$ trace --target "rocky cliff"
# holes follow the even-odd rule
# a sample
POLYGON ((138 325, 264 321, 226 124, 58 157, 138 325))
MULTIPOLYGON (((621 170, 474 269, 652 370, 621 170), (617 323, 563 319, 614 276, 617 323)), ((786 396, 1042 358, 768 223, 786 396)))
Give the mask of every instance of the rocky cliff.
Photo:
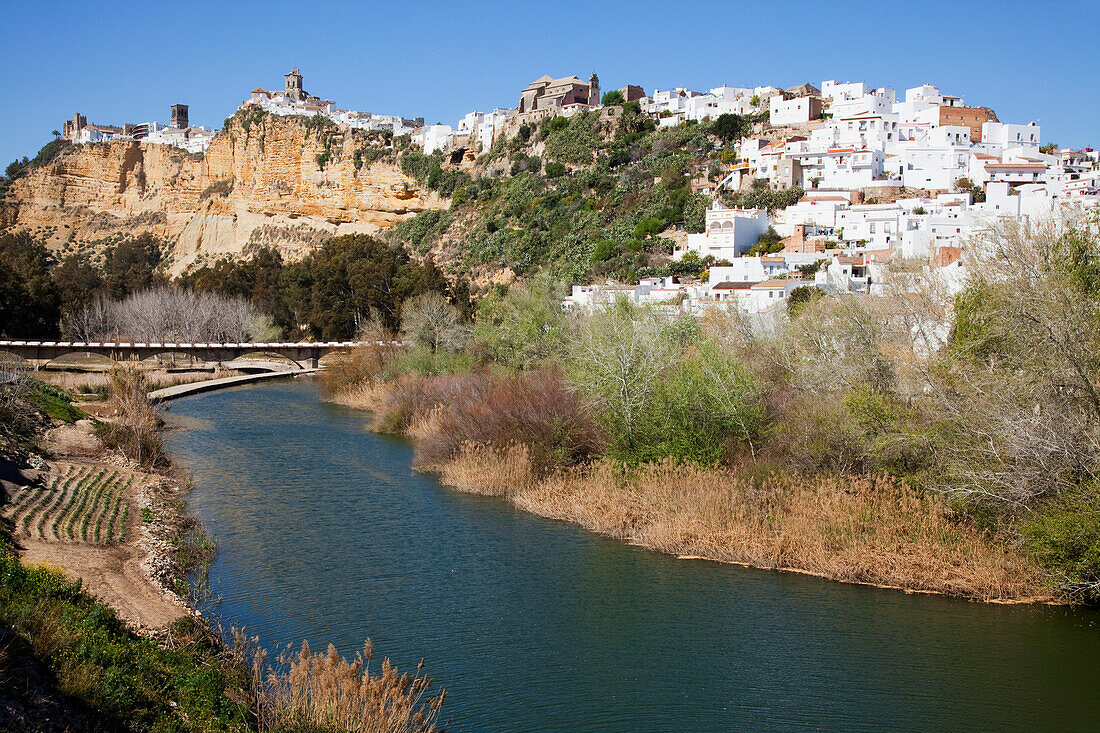
POLYGON ((431 192, 419 188, 416 181, 402 173, 395 154, 381 134, 336 127, 321 118, 279 117, 254 113, 236 115, 203 155, 191 155, 175 147, 127 141, 77 146, 13 182, 0 211, 0 227, 33 231, 60 254, 82 250, 94 256, 111 243, 128 235, 150 232, 170 243, 170 269, 172 273, 227 255, 239 255, 258 245, 274 245, 289 259, 297 259, 332 234, 376 233, 424 210, 444 208, 448 202, 431 192))

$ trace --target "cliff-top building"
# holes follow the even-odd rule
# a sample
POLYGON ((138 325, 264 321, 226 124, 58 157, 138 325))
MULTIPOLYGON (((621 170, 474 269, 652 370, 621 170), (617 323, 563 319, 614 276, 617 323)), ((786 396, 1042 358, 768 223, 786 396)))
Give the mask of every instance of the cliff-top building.
POLYGON ((284 89, 280 91, 270 91, 261 87, 253 90, 248 101, 242 104, 242 107, 249 104, 261 106, 277 114, 295 114, 325 112, 333 110, 334 103, 330 100, 323 100, 305 91, 303 85, 303 77, 296 66, 284 78, 284 89))
POLYGON ((599 105, 599 79, 593 72, 587 85, 575 75, 556 79, 546 75, 532 82, 523 90, 519 104, 516 110, 520 115, 540 111, 554 111, 570 105, 578 104, 594 107, 599 105))

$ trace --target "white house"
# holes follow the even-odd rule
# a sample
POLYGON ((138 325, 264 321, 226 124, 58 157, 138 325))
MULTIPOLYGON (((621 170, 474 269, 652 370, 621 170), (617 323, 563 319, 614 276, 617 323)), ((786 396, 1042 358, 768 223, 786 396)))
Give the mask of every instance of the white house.
POLYGON ((779 98, 773 98, 770 105, 769 120, 772 125, 787 125, 805 123, 817 119, 821 116, 822 108, 820 100, 809 95, 788 100, 783 100, 779 98))
POLYGON ((705 212, 705 232, 700 234, 689 234, 685 245, 676 247, 673 254, 673 260, 680 260, 690 251, 704 258, 710 254, 717 259, 732 260, 740 256, 755 244, 763 233, 768 229, 770 223, 767 211, 763 209, 741 209, 729 208, 718 200, 705 212))
POLYGON ((432 125, 427 125, 418 133, 413 136, 413 140, 422 144, 424 154, 430 155, 436 151, 445 148, 450 142, 454 134, 453 128, 449 125, 437 124, 432 125))

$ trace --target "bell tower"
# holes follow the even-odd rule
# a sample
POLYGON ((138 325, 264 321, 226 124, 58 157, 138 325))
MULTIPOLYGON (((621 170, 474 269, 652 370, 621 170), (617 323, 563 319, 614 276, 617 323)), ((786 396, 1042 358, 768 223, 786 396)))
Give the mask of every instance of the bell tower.
POLYGON ((600 93, 599 80, 597 75, 594 71, 589 80, 590 89, 588 102, 589 106, 598 106, 600 103, 600 93))
POLYGON ((172 104, 170 110, 171 127, 181 129, 187 128, 189 125, 188 105, 180 104, 172 104))
POLYGON ((298 67, 294 67, 285 77, 285 94, 290 97, 296 100, 301 100, 304 96, 302 75, 300 73, 298 67))

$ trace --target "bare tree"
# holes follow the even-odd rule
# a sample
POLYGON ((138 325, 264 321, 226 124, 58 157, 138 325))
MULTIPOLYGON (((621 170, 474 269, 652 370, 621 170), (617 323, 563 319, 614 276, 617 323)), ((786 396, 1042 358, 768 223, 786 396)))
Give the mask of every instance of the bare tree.
POLYGON ((249 340, 254 335, 270 335, 271 323, 258 320, 258 313, 248 301, 240 298, 230 298, 214 293, 202 293, 171 287, 161 287, 134 293, 125 300, 109 305, 110 317, 120 335, 131 340, 147 342, 240 342, 249 340))
POLYGON ((401 308, 402 331, 403 339, 428 348, 434 353, 440 350, 454 350, 465 346, 469 337, 469 332, 462 320, 460 312, 444 296, 436 292, 428 292, 406 301, 401 308))
POLYGON ((948 360, 934 375, 932 394, 952 430, 939 450, 945 469, 942 480, 945 491, 1021 506, 1097 477, 1100 466, 1100 331, 1100 223, 1095 219, 1070 219, 1059 222, 1009 222, 990 230, 976 245, 969 267, 973 275, 955 307, 955 327, 948 360))
POLYGON ((66 316, 65 330, 70 339, 81 341, 90 342, 112 338, 117 335, 118 327, 116 312, 116 303, 110 299, 106 293, 100 293, 83 305, 76 311, 66 316))
POLYGON ((673 364, 679 346, 665 317, 649 308, 637 307, 624 298, 618 298, 605 308, 578 317, 570 350, 570 378, 595 408, 605 415, 609 428, 626 447, 634 447, 638 429, 658 387, 658 377, 673 364))

